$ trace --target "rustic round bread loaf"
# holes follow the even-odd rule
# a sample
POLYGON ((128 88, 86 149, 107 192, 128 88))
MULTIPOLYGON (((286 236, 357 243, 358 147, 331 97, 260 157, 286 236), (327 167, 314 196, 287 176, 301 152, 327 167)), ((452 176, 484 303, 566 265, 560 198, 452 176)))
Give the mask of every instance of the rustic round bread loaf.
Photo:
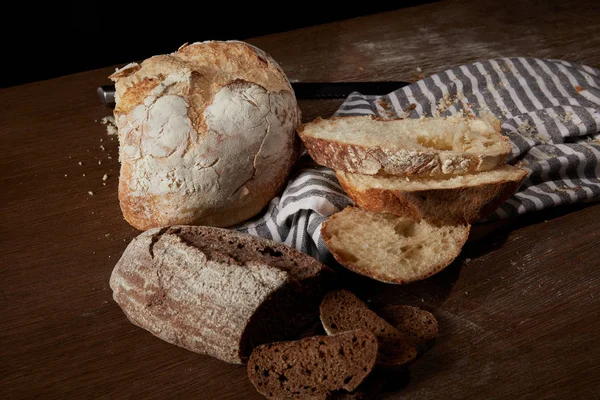
POLYGON ((285 74, 274 60, 263 51, 246 43, 237 41, 221 42, 211 41, 182 46, 177 52, 152 57, 139 64, 131 63, 110 76, 116 87, 116 105, 114 113, 119 132, 121 170, 119 184, 119 200, 125 219, 136 228, 144 230, 154 227, 177 224, 208 225, 225 227, 241 222, 255 215, 280 191, 298 154, 298 142, 295 131, 300 122, 300 113, 293 90, 285 74))

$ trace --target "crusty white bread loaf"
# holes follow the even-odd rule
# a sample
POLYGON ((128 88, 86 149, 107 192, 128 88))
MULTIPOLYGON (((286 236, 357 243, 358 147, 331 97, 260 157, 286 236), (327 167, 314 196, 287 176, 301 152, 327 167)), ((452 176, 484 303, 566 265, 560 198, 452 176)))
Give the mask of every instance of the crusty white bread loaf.
POLYGON ((417 355, 416 345, 410 337, 399 331, 389 323, 367 307, 368 306, 352 293, 346 290, 337 290, 329 293, 325 296, 320 306, 320 319, 327 334, 336 334, 341 332, 359 329, 368 330, 376 336, 379 346, 378 364, 391 366, 405 364, 413 360, 417 355))
POLYGON ((274 242, 224 229, 193 226, 174 226, 166 228, 155 228, 141 234, 131 242, 112 272, 110 283, 114 298, 131 322, 149 331, 161 339, 193 351, 207 354, 231 363, 243 363, 247 358, 255 345, 295 337, 318 319, 318 307, 331 282, 332 271, 308 255, 274 242))
POLYGON ((322 224, 321 232, 323 240, 335 258, 340 264, 357 273, 384 282, 401 284, 424 279, 440 271, 448 265, 457 257, 468 237, 470 225, 443 225, 437 220, 423 219, 419 221, 386 213, 373 212, 356 207, 348 207, 334 215, 322 224))
POLYGON ((414 219, 433 217, 452 223, 471 223, 483 218, 495 210, 515 192, 527 174, 525 170, 509 165, 503 165, 489 171, 446 177, 442 179, 433 177, 395 176, 372 176, 336 171, 337 178, 345 191, 354 201, 356 205, 371 211, 385 212, 414 219))
POLYGON ((184 45, 174 53, 151 57, 139 65, 133 62, 112 75, 116 88, 116 105, 114 113, 119 133, 121 169, 119 183, 119 200, 125 219, 136 228, 144 230, 154 227, 178 224, 229 226, 243 221, 257 214, 282 188, 299 152, 299 144, 295 132, 300 120, 300 113, 291 84, 277 63, 263 51, 243 42, 211 42, 184 45))
POLYGON ((510 151, 509 141, 500 133, 500 122, 488 113, 482 113, 481 118, 471 118, 460 115, 441 118, 399 119, 390 120, 367 116, 336 117, 329 119, 319 119, 299 127, 298 132, 311 157, 319 164, 338 170, 369 175, 381 174, 404 175, 431 175, 460 174, 489 170, 504 162, 510 151))
POLYGON ((354 330, 331 336, 315 336, 295 341, 266 344, 255 348, 249 360, 247 368, 249 378, 259 392, 269 399, 326 399, 329 392, 343 389, 352 392, 369 374, 375 365, 378 347, 377 340, 371 332, 363 330, 354 330))

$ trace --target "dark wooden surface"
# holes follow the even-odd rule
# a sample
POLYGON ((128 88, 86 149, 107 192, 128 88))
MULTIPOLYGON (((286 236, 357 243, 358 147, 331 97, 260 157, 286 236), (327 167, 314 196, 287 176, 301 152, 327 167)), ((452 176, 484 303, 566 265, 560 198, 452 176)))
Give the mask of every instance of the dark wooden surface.
MULTIPOLYGON (((99 104, 93 89, 106 82, 113 67, 0 91, 0 205, 2 209, 0 291, 0 398, 177 398, 240 399, 260 398, 245 376, 245 369, 177 348, 130 324, 112 299, 108 283, 110 272, 128 242, 138 233, 122 219, 116 195, 118 175, 117 143, 97 121, 110 112, 99 104), (103 174, 110 176, 103 186, 103 174)), ((380 284, 348 275, 347 284, 375 308, 392 303, 414 304, 432 311, 439 318, 441 334, 433 349, 412 366, 409 377, 398 377, 399 384, 384 398, 431 399, 539 399, 591 399, 600 397, 600 232, 600 205, 561 208, 521 218, 470 242, 454 264, 429 280, 402 287, 380 284)), ((600 13, 595 1, 563 2, 511 2, 510 8, 490 1, 443 2, 250 40, 280 61, 291 79, 317 81, 414 79, 456 64, 489 57, 526 55, 565 59, 600 67, 600 13)), ((332 114, 340 101, 302 101, 305 119, 332 114)))

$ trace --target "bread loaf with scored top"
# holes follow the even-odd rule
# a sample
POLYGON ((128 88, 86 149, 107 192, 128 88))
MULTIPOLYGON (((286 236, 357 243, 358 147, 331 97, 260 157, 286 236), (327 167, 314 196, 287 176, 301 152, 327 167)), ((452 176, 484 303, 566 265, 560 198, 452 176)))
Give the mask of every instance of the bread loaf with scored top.
POLYGON ((173 226, 164 228, 156 228, 143 233, 131 242, 113 270, 110 280, 113 296, 130 321, 166 341, 196 352, 207 354, 231 363, 244 363, 256 345, 295 337, 318 319, 318 305, 332 282, 333 272, 313 258, 283 245, 252 236, 224 229, 194 226, 173 226))
POLYGON ((247 43, 236 41, 209 41, 185 45, 173 53, 154 56, 139 64, 131 63, 110 76, 116 86, 116 105, 114 113, 119 135, 119 155, 121 163, 119 182, 119 201, 125 220, 140 230, 169 225, 205 225, 225 227, 242 222, 258 213, 284 187, 289 172, 299 153, 299 141, 295 132, 300 122, 300 112, 291 84, 277 62, 265 52, 247 43))

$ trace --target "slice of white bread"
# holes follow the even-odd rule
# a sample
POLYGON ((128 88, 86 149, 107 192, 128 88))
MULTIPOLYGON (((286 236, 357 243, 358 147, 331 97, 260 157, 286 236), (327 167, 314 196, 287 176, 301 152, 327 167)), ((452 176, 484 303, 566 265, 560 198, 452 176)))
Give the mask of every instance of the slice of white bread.
POLYGON ((373 211, 386 212, 415 219, 430 217, 436 217, 451 223, 471 223, 483 218, 492 212, 515 192, 527 174, 525 170, 509 165, 502 165, 490 171, 454 176, 441 179, 426 177, 372 176, 336 171, 337 178, 348 195, 353 199, 357 206, 373 211))
POLYGON ((312 122, 299 127, 298 132, 308 152, 317 163, 338 170, 369 175, 381 174, 404 175, 430 175, 461 174, 492 169, 504 162, 510 151, 510 145, 507 139, 501 135, 499 121, 489 113, 482 113, 481 118, 471 118, 460 115, 440 118, 402 119, 385 120, 370 116, 335 117, 328 119, 319 118, 312 122))
POLYGON ((340 264, 357 273, 384 282, 401 284, 424 279, 440 271, 448 265, 457 257, 468 237, 470 225, 441 225, 438 220, 423 219, 418 221, 385 213, 378 213, 355 207, 348 207, 324 221, 321 231, 324 242, 335 258, 340 264))

